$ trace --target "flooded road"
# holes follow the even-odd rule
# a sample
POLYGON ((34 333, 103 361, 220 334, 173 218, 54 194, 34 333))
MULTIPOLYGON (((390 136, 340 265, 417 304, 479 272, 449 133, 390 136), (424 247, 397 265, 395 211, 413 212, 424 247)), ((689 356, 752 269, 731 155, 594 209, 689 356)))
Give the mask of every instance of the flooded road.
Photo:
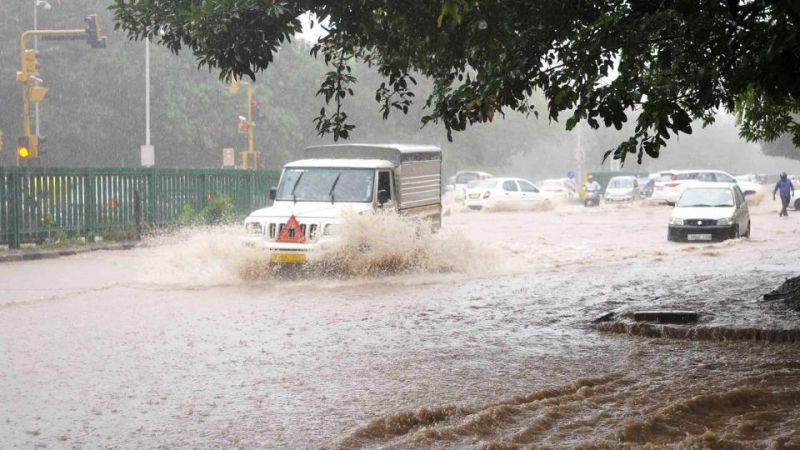
POLYGON ((779 303, 759 301, 761 295, 800 271, 800 213, 779 220, 777 203, 768 201, 752 210, 753 238, 716 244, 675 244, 665 241, 669 208, 645 205, 586 208, 567 205, 548 210, 486 213, 453 212, 444 219, 444 231, 434 244, 417 248, 413 237, 386 232, 426 261, 420 269, 388 275, 360 274, 353 268, 338 276, 285 279, 262 274, 251 250, 240 249, 233 237, 220 232, 196 233, 130 251, 89 253, 61 259, 0 264, 0 448, 176 448, 529 448, 533 447, 636 448, 650 443, 670 448, 800 448, 800 315, 779 303), (634 310, 664 308, 695 309, 702 317, 695 326, 637 327, 624 317, 634 310), (595 326, 589 320, 611 310, 622 320, 595 326))

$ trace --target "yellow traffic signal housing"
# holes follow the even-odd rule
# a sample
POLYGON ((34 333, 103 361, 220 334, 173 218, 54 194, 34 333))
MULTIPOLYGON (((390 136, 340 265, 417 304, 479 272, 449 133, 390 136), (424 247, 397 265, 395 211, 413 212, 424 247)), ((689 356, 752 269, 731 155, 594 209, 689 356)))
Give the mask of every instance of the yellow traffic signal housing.
POLYGON ((17 156, 20 161, 25 160, 29 160, 33 159, 38 158, 38 136, 24 136, 19 138, 18 137, 17 152, 17 156))
POLYGON ((48 92, 48 88, 41 86, 34 86, 30 88, 30 102, 37 103, 42 101, 48 92))
POLYGON ((25 136, 18 138, 17 151, 17 156, 20 160, 24 160, 30 157, 31 152, 30 151, 29 139, 25 136))
POLYGON ((240 88, 240 83, 238 78, 234 76, 230 76, 230 83, 228 89, 228 93, 231 95, 237 94, 240 88))
POLYGON ((22 83, 28 82, 32 77, 36 75, 38 67, 37 66, 37 52, 32 49, 25 49, 21 57, 21 71, 16 71, 16 81, 22 83))
POLYGON ((22 72, 29 73, 27 74, 35 75, 37 71, 37 52, 32 49, 25 49, 22 56, 22 72))

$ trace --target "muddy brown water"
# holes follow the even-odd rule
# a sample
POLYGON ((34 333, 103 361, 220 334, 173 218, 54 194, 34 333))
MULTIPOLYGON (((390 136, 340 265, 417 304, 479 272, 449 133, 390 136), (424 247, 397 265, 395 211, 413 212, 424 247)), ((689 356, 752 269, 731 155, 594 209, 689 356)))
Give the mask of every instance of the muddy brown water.
POLYGON ((550 210, 483 213, 455 212, 445 218, 445 233, 427 246, 414 243, 415 235, 401 232, 404 225, 382 222, 381 240, 369 244, 382 262, 414 257, 428 261, 409 273, 364 273, 352 268, 364 259, 348 259, 343 273, 286 278, 260 273, 253 249, 243 251, 231 230, 205 231, 164 239, 152 247, 123 252, 98 252, 59 259, 0 265, 0 448, 563 448, 800 448, 800 316, 776 302, 759 302, 760 296, 800 270, 800 214, 779 220, 776 205, 768 201, 753 210, 753 238, 716 244, 674 244, 665 242, 668 208, 648 206, 607 206, 590 210, 566 204, 550 210), (636 309, 691 309, 702 313, 698 325, 642 326, 625 320, 594 326, 588 320, 610 310, 622 317, 636 309), (392 255, 392 242, 405 250, 392 255))

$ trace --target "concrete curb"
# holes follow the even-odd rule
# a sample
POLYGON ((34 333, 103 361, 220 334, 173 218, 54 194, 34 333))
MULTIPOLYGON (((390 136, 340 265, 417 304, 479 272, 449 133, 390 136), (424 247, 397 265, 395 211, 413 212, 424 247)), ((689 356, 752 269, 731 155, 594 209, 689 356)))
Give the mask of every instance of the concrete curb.
POLYGON ((101 250, 128 250, 143 245, 139 242, 135 241, 127 241, 125 242, 103 243, 95 243, 84 246, 76 247, 70 247, 59 249, 54 249, 38 250, 34 249, 26 250, 16 250, 0 253, 0 263, 37 260, 58 258, 64 256, 69 256, 101 250))

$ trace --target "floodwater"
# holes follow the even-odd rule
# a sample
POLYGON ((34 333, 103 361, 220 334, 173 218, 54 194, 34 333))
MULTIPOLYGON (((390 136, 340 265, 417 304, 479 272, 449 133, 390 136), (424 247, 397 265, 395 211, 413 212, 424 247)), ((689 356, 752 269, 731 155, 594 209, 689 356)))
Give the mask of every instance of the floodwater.
POLYGON ((542 211, 453 212, 444 218, 444 232, 432 238, 407 231, 407 225, 384 218, 354 218, 348 240, 368 238, 355 257, 344 247, 329 248, 311 273, 278 276, 265 268, 256 249, 241 248, 234 230, 210 230, 154 240, 150 246, 129 251, 104 251, 58 259, 0 265, 0 448, 494 448, 800 448, 800 314, 759 298, 800 269, 800 212, 780 220, 776 203, 766 201, 752 210, 753 238, 714 244, 675 244, 666 242, 667 207, 642 204, 585 208, 568 204, 542 211), (697 310, 702 316, 698 325, 638 326, 627 318, 635 310, 664 308, 697 310), (611 310, 619 320, 593 325, 590 320, 611 310), (380 233, 370 233, 369 220, 380 220, 380 233))

